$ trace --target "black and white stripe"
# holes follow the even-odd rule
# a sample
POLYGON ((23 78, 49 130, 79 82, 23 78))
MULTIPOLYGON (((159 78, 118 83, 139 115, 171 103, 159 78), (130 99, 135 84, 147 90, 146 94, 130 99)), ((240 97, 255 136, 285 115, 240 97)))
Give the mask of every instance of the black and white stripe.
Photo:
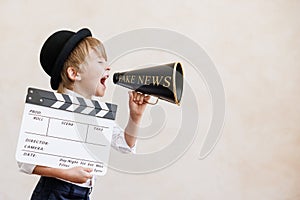
POLYGON ((117 106, 118 105, 103 102, 96 100, 91 100, 80 97, 73 96, 44 90, 33 88, 28 88, 28 91, 26 99, 26 103, 49 107, 57 109, 89 115, 114 120, 116 116, 117 106))

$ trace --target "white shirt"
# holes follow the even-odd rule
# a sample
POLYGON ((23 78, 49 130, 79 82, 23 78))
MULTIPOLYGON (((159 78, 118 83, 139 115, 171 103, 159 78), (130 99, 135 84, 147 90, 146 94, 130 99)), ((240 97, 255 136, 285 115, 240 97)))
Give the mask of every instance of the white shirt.
MULTIPOLYGON (((116 123, 113 129, 113 132, 111 146, 115 149, 123 153, 135 153, 136 151, 136 146, 135 144, 133 148, 129 147, 125 139, 124 130, 120 128, 116 123)), ((18 162, 18 165, 20 169, 20 171, 28 174, 32 174, 33 171, 36 166, 37 165, 31 164, 18 162)), ((74 184, 84 187, 90 187, 94 184, 95 180, 95 176, 93 176, 93 178, 88 180, 86 183, 81 184, 73 183, 74 184)), ((70 90, 65 89, 65 94, 71 95, 79 97, 83 97, 78 94, 70 90)), ((64 181, 69 182, 69 181, 64 180, 64 181)))

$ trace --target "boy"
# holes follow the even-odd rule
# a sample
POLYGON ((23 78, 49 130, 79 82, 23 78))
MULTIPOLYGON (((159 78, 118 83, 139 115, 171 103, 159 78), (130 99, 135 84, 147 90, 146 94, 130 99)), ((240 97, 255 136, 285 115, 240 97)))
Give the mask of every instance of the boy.
MULTIPOLYGON (((79 96, 90 99, 94 96, 102 97, 105 93, 106 87, 105 83, 109 75, 110 67, 106 64, 107 58, 102 42, 92 37, 91 31, 85 28, 75 32, 64 30, 56 32, 49 37, 44 44, 41 50, 40 57, 40 62, 44 70, 50 77, 51 88, 57 92, 75 96, 79 96)), ((43 200, 48 199, 52 200, 75 199, 89 199, 89 195, 94 182, 94 177, 89 173, 93 170, 79 166, 67 169, 60 169, 23 163, 19 163, 20 168, 24 173, 42 175, 31 197, 32 200, 43 200)), ((129 102, 130 116, 125 131, 121 130, 118 126, 114 126, 112 141, 112 146, 121 152, 130 153, 134 153, 138 125, 141 119, 149 97, 139 93, 133 92, 129 92, 129 102)))

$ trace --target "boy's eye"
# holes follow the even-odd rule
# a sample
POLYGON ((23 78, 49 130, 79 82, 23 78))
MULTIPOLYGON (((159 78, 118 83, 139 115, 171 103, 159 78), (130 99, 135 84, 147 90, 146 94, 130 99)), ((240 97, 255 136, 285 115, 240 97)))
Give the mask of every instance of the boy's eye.
POLYGON ((108 62, 104 61, 98 61, 99 64, 106 64, 108 62))

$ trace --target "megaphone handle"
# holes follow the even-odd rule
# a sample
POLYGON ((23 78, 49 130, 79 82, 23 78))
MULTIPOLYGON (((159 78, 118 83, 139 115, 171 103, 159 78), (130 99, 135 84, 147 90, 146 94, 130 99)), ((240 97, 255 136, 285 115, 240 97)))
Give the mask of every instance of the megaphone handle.
POLYGON ((147 104, 154 105, 156 105, 158 102, 159 99, 158 96, 155 103, 150 103, 152 102, 147 101, 147 104))

